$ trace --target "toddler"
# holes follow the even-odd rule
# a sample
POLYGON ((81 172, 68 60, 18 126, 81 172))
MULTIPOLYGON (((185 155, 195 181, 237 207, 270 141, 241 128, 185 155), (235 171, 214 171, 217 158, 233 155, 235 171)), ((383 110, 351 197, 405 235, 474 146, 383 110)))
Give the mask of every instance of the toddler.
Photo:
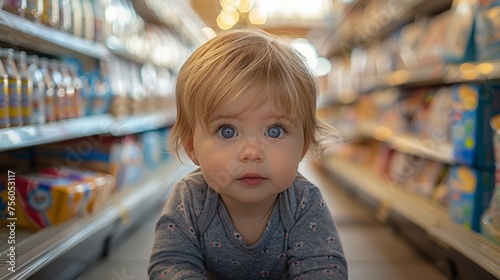
POLYGON ((286 42, 259 30, 244 29, 219 35, 198 48, 187 60, 179 72, 176 87, 177 118, 170 137, 170 147, 179 160, 184 153, 199 169, 182 178, 174 187, 156 226, 154 245, 148 271, 150 279, 312 279, 347 279, 347 264, 333 219, 318 188, 298 173, 299 163, 307 153, 321 153, 320 136, 338 137, 334 129, 316 119, 317 90, 314 79, 302 56, 286 42))

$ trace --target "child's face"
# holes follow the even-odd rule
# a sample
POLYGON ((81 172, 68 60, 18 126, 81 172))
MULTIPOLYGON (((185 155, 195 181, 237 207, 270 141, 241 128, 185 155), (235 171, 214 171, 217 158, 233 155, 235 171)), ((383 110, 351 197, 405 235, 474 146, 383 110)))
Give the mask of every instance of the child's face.
POLYGON ((300 124, 294 123, 285 115, 281 116, 276 111, 273 102, 268 102, 254 111, 238 116, 240 112, 244 111, 251 98, 241 98, 228 105, 221 108, 210 116, 209 124, 206 131, 199 122, 194 129, 193 143, 186 145, 188 154, 193 161, 200 166, 204 177, 211 188, 220 194, 223 198, 246 204, 256 203, 272 197, 288 188, 296 176, 299 164, 305 152, 303 128, 300 124))

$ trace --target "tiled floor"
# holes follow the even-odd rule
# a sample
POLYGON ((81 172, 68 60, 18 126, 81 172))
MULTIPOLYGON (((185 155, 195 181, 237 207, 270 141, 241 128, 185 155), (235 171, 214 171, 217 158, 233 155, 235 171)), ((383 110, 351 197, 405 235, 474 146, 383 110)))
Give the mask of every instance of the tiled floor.
MULTIPOLYGON (((349 279, 354 280, 368 279, 373 280, 439 280, 446 279, 435 267, 415 251, 403 238, 392 231, 390 227, 382 225, 375 221, 365 208, 322 175, 317 172, 307 164, 302 164, 300 172, 320 187, 334 216, 344 248, 349 267, 349 279)), ((121 246, 113 250, 108 258, 100 260, 87 269, 77 280, 138 280, 147 279, 146 273, 153 235, 154 223, 161 209, 157 211, 139 229, 131 233, 121 246)))

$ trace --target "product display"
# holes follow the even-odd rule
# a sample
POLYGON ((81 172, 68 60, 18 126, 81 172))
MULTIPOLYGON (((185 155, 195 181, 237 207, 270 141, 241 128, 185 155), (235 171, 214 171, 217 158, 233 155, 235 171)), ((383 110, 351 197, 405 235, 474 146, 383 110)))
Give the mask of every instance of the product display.
MULTIPOLYGON (((491 253, 469 254, 477 245, 471 235, 490 247, 492 242, 498 244, 498 184, 495 188, 495 170, 494 145, 496 130, 490 126, 490 119, 500 113, 498 101, 497 46, 494 34, 498 34, 497 15, 498 1, 480 1, 454 0, 451 6, 428 13, 415 13, 413 18, 402 24, 395 19, 382 32, 383 36, 374 35, 361 42, 356 42, 348 49, 329 58, 332 63, 339 66, 328 75, 325 100, 330 100, 329 105, 322 105, 322 118, 339 128, 347 138, 342 144, 326 151, 330 158, 324 160, 323 167, 334 175, 338 182, 363 197, 374 199, 368 205, 404 232, 409 239, 423 247, 437 239, 458 251, 446 237, 450 229, 444 229, 444 223, 459 227, 458 231, 452 231, 463 240, 462 246, 470 248, 461 252, 477 264, 499 250, 493 244, 491 253), (368 186, 359 186, 361 180, 344 176, 335 171, 343 163, 355 166, 368 177, 377 177, 381 182, 368 186), (433 237, 421 236, 406 228, 409 222, 422 228, 433 237), (439 222, 417 218, 427 215, 435 217, 439 213, 439 222), (346 102, 343 98, 347 92, 351 98, 346 102)), ((427 253, 438 261, 443 256, 430 249, 427 253)), ((450 255, 455 265, 465 265, 462 261, 450 255)), ((425 3, 426 8, 430 9, 431 3, 425 3)), ((378 13, 370 8, 371 15, 378 13)))
MULTIPOLYGON (((0 278, 11 278, 19 274, 33 275, 41 271, 50 274, 67 253, 78 247, 80 259, 87 264, 93 262, 114 235, 119 235, 140 223, 146 210, 162 201, 178 176, 175 169, 181 168, 171 160, 166 144, 170 127, 175 117, 175 105, 172 101, 175 76, 183 61, 204 39, 174 24, 187 24, 180 21, 164 24, 156 17, 152 21, 143 19, 130 0, 68 0, 48 1, 0 1, 2 20, 0 24, 6 35, 0 42, 0 162, 0 191, 1 225, 14 220, 16 227, 16 259, 22 259, 23 254, 40 256, 31 250, 44 250, 44 265, 22 266, 21 260, 15 269, 2 262, 0 266, 0 278), (93 246, 81 245, 92 239, 93 246)), ((0 246, 0 260, 9 259, 10 244, 3 242, 0 246)), ((68 273, 73 273, 69 279, 82 271, 77 269, 68 273)), ((163 5, 162 11, 171 10, 169 6, 163 5)), ((152 11, 145 15, 152 17, 156 13, 152 11)), ((57 271, 57 277, 64 277, 57 271)))

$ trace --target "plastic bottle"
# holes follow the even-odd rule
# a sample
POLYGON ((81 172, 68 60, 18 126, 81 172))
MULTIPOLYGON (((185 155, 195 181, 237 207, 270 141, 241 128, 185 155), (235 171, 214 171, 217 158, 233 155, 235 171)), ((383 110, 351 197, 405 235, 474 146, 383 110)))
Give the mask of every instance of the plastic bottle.
POLYGON ((107 63, 103 61, 100 61, 100 66, 99 70, 92 78, 91 82, 93 90, 92 114, 102 114, 109 113, 111 104, 112 102, 113 96, 109 82, 107 78, 109 76, 107 67, 108 67, 107 63))
POLYGON ((72 18, 73 14, 71 4, 71 0, 61 0, 60 3, 60 23, 61 31, 71 33, 74 31, 72 30, 73 20, 72 18))
POLYGON ((26 18, 34 21, 39 23, 42 21, 42 17, 44 12, 44 1, 42 0, 28 0, 27 3, 27 8, 25 16, 26 18))
POLYGON ((0 61, 0 128, 5 128, 9 127, 9 115, 8 82, 8 76, 6 71, 1 60, 0 61))
POLYGON ((77 107, 78 103, 78 99, 73 79, 69 70, 69 66, 65 63, 61 63, 60 68, 60 72, 62 76, 62 80, 66 90, 66 96, 67 102, 66 106, 67 112, 67 117, 72 118, 79 117, 79 110, 77 107))
POLYGON ((91 0, 82 0, 83 16, 84 22, 83 20, 84 25, 82 26, 84 26, 83 31, 84 29, 83 37, 88 40, 93 41, 95 38, 95 19, 93 6, 91 0))
POLYGON ((74 96, 75 104, 74 108, 76 115, 76 117, 80 117, 85 116, 85 107, 86 109, 88 103, 88 99, 84 97, 83 88, 84 87, 82 78, 78 74, 77 67, 73 64, 74 65, 69 65, 68 69, 72 79, 74 88, 74 96))
POLYGON ((71 4, 72 18, 73 22, 72 23, 72 29, 73 35, 77 36, 78 37, 83 37, 83 26, 84 22, 83 17, 83 12, 82 5, 80 0, 71 0, 71 4))
POLYGON ((21 99, 22 119, 23 125, 27 125, 32 124, 33 100, 32 102, 33 82, 31 78, 28 73, 28 67, 26 59, 27 55, 26 52, 17 52, 15 55, 15 60, 16 60, 20 76, 21 76, 21 99))
POLYGON ((31 56, 27 58, 29 64, 28 69, 28 73, 30 77, 33 82, 33 87, 32 100, 33 104, 32 119, 32 124, 40 124, 45 123, 46 119, 45 99, 46 87, 43 75, 41 71, 38 66, 39 61, 38 56, 31 56))
POLYGON ((46 121, 51 122, 56 120, 56 111, 55 98, 56 86, 53 80, 49 69, 48 62, 48 58, 41 58, 39 67, 41 71, 46 88, 44 95, 45 103, 46 121))
POLYGON ((27 0, 4 0, 2 9, 11 13, 20 16, 24 18, 27 7, 27 0))
POLYGON ((68 119, 68 100, 66 90, 66 86, 63 80, 62 74, 59 69, 59 60, 51 60, 49 63, 50 70, 52 77, 55 84, 55 103, 56 119, 59 120, 68 119))
POLYGON ((60 25, 60 11, 59 0, 44 0, 44 13, 42 19, 42 23, 43 23, 54 28, 59 29, 60 25))
POLYGON ((9 122, 11 127, 20 126, 22 125, 22 115, 21 98, 22 80, 13 57, 14 55, 14 49, 2 49, 0 52, 0 56, 8 76, 8 88, 9 110, 9 122))

